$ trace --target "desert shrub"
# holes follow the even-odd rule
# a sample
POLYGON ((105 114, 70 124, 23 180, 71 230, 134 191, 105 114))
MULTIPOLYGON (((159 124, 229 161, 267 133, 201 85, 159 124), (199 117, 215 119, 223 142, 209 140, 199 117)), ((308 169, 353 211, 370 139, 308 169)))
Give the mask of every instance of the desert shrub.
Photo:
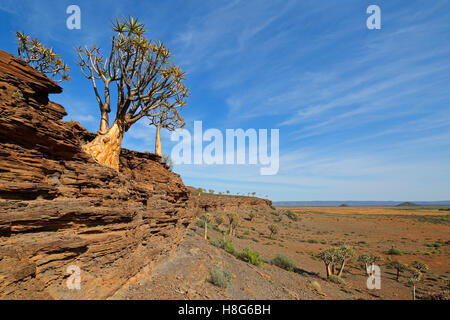
POLYGON ((436 248, 436 249, 441 247, 441 244, 439 242, 435 242, 433 243, 426 243, 425 246, 431 248, 436 248))
POLYGON ((387 251, 387 254, 392 255, 396 255, 401 256, 403 254, 400 250, 393 247, 387 251))
POLYGON ((22 91, 18 89, 19 90, 17 90, 11 95, 15 98, 19 100, 22 100, 24 98, 23 95, 22 91))
POLYGON ((230 286, 232 277, 230 273, 229 272, 214 268, 210 268, 210 282, 217 286, 222 288, 226 288, 230 286))
POLYGON ((249 215, 248 219, 249 221, 253 221, 253 220, 256 216, 257 215, 253 212, 252 211, 249 215))
POLYGON ((332 282, 333 283, 339 284, 343 284, 345 283, 343 279, 340 277, 335 275, 331 275, 328 277, 328 281, 332 282))
POLYGON ((226 251, 227 252, 231 254, 234 254, 235 252, 235 247, 232 239, 231 238, 221 237, 222 238, 217 238, 217 239, 214 243, 215 246, 226 251))
POLYGON ((319 293, 321 293, 322 289, 321 285, 315 280, 314 280, 310 281, 311 288, 312 287, 319 293))
POLYGON ((319 241, 315 239, 310 239, 306 241, 309 243, 314 244, 320 243, 319 242, 319 241))
POLYGON ((298 217, 295 213, 290 210, 286 210, 285 212, 284 210, 285 215, 290 219, 294 221, 298 221, 298 217))
POLYGON ((251 249, 247 248, 246 249, 238 253, 237 256, 240 259, 246 262, 259 267, 260 266, 261 266, 263 262, 261 258, 259 253, 256 251, 252 251, 251 249))
POLYGON ((295 269, 295 265, 293 261, 289 258, 286 256, 282 254, 278 254, 271 262, 272 264, 277 266, 283 269, 288 271, 292 271, 295 269))
POLYGON ((205 224, 205 221, 203 219, 199 219, 196 221, 196 225, 199 227, 204 228, 205 224))

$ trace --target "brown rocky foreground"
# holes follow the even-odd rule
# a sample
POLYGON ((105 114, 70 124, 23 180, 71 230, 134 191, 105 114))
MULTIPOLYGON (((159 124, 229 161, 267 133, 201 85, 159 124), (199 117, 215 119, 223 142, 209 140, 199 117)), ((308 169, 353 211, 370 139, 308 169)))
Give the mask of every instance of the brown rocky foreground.
POLYGON ((120 172, 99 164, 80 149, 83 144, 93 138, 93 134, 81 127, 78 123, 61 121, 66 114, 65 108, 48 100, 48 94, 63 92, 59 86, 12 55, 0 50, 0 299, 106 299, 111 297, 137 274, 150 273, 154 266, 162 257, 169 257, 183 238, 187 226, 193 221, 196 214, 205 210, 266 210, 271 205, 270 201, 253 198, 229 197, 199 197, 191 194, 178 175, 172 172, 153 154, 122 150, 120 161, 120 172), (66 283, 70 276, 67 269, 70 265, 80 267, 82 278, 82 290, 68 290, 66 283))

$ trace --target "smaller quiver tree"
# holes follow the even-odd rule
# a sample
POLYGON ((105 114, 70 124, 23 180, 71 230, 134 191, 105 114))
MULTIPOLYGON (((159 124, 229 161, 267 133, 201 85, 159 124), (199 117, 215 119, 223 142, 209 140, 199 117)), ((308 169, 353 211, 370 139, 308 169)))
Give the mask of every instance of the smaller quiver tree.
POLYGON ((161 157, 163 156, 162 152, 161 135, 161 129, 166 129, 170 131, 174 131, 178 129, 184 128, 185 123, 177 108, 181 109, 181 105, 177 106, 173 106, 167 102, 165 105, 160 107, 151 114, 148 117, 150 121, 150 125, 154 125, 156 128, 155 151, 155 154, 161 157))
POLYGON ((52 48, 45 47, 38 39, 17 31, 15 35, 18 43, 18 56, 36 70, 41 73, 45 74, 54 81, 58 83, 66 80, 70 80, 69 74, 70 70, 69 66, 63 62, 60 56, 56 54, 52 48))

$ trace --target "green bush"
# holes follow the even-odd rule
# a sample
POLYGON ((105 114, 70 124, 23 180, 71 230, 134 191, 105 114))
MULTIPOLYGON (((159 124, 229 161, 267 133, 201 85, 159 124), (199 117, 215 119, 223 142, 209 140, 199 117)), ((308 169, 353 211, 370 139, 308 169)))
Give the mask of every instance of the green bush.
POLYGON ((204 228, 205 223, 203 219, 199 219, 196 221, 196 225, 199 227, 204 228))
POLYGON ((328 281, 332 282, 333 283, 339 284, 343 284, 345 283, 343 279, 341 277, 334 275, 330 275, 328 279, 328 281))
POLYGON ((231 238, 221 237, 222 238, 217 238, 217 239, 213 244, 217 247, 223 249, 227 252, 231 254, 234 254, 235 252, 235 247, 232 239, 231 238))
POLYGON ((263 262, 261 258, 259 253, 248 248, 246 248, 246 249, 242 251, 237 253, 237 258, 238 258, 246 262, 254 265, 259 267, 260 266, 261 266, 263 262))
POLYGON ((396 255, 401 256, 403 254, 400 250, 393 247, 387 251, 387 254, 392 255, 396 255))
POLYGON ((273 265, 275 265, 283 269, 288 271, 292 271, 295 269, 295 265, 293 261, 289 258, 286 256, 282 254, 279 254, 271 261, 273 265))
POLYGON ((222 288, 226 288, 230 286, 232 277, 230 273, 226 271, 218 270, 220 269, 211 268, 210 271, 210 282, 217 286, 222 288))

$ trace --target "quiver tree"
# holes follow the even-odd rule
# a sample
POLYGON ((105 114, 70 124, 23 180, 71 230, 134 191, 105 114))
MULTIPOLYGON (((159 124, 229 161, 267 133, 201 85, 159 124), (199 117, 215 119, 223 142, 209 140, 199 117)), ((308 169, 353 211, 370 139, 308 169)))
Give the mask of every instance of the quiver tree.
POLYGON ((155 152, 156 155, 163 156, 162 152, 161 135, 161 129, 163 128, 168 130, 173 131, 179 128, 183 128, 185 126, 185 122, 179 112, 176 108, 180 108, 183 106, 181 105, 172 108, 170 104, 166 105, 158 108, 158 110, 148 117, 150 121, 150 124, 156 127, 155 152))
POLYGON ((342 274, 345 266, 354 256, 354 251, 352 247, 345 245, 343 245, 337 248, 331 248, 320 252, 317 257, 324 262, 326 269, 326 275, 328 279, 332 275, 337 275, 339 278, 342 274))
POLYGON ((109 166, 118 170, 121 145, 123 137, 130 127, 143 117, 155 117, 161 115, 162 110, 181 108, 185 103, 185 99, 189 96, 189 92, 184 83, 186 74, 181 69, 170 62, 171 55, 168 48, 162 43, 147 39, 144 24, 139 23, 137 19, 129 18, 117 19, 112 28, 115 33, 111 42, 111 50, 104 59, 101 49, 95 46, 90 49, 86 47, 77 49, 79 58, 78 63, 84 76, 91 81, 101 114, 100 128, 95 139, 84 146, 84 150, 95 158, 99 163, 109 166), (117 99, 116 113, 114 122, 110 125, 109 115, 111 111, 111 87, 114 83, 116 85, 117 99), (97 86, 97 82, 101 83, 103 88, 103 95, 97 86))
POLYGON ((211 215, 208 213, 204 213, 202 217, 202 218, 204 222, 204 239, 207 240, 208 224, 209 223, 211 219, 211 215))
POLYGON ((235 234, 235 229, 238 227, 239 223, 239 217, 237 213, 228 213, 227 216, 229 224, 229 228, 228 233, 231 237, 232 236, 235 234))
POLYGON ((399 278, 401 273, 406 271, 409 270, 409 267, 405 264, 398 261, 392 261, 392 262, 388 264, 388 268, 396 270, 396 281, 399 281, 399 278))
POLYGON ((221 226, 224 222, 225 221, 223 216, 222 215, 218 215, 217 217, 216 215, 214 219, 217 225, 217 227, 219 230, 221 226))
POLYGON ((371 265, 379 261, 380 257, 376 255, 370 254, 363 254, 358 257, 358 262, 362 263, 365 271, 368 276, 369 274, 368 269, 370 265, 371 265))
POLYGON ((339 278, 342 274, 345 266, 350 260, 354 258, 355 254, 355 252, 353 248, 347 245, 343 245, 338 248, 338 255, 337 259, 340 265, 337 275, 339 278))
POLYGON ((62 61, 61 57, 54 52, 52 48, 47 48, 36 38, 32 38, 24 33, 16 32, 15 36, 16 36, 18 44, 18 56, 36 70, 46 75, 54 81, 59 83, 65 80, 70 80, 69 71, 70 73, 70 67, 62 61))
POLYGON ((408 269, 410 275, 408 279, 408 283, 412 286, 412 299, 415 300, 416 300, 416 285, 422 281, 422 278, 423 276, 421 271, 413 267, 412 267, 408 269))
POLYGON ((268 230, 269 228, 270 233, 269 237, 272 239, 274 235, 278 234, 279 230, 279 226, 274 224, 272 224, 268 226, 268 230))
POLYGON ((410 267, 420 272, 421 273, 425 273, 429 269, 428 265, 421 261, 416 260, 411 263, 410 267))
POLYGON ((329 248, 331 249, 324 250, 320 252, 317 256, 317 258, 318 258, 324 262, 326 270, 326 275, 327 279, 333 274, 332 269, 335 264, 336 264, 338 256, 338 253, 336 248, 329 248))

